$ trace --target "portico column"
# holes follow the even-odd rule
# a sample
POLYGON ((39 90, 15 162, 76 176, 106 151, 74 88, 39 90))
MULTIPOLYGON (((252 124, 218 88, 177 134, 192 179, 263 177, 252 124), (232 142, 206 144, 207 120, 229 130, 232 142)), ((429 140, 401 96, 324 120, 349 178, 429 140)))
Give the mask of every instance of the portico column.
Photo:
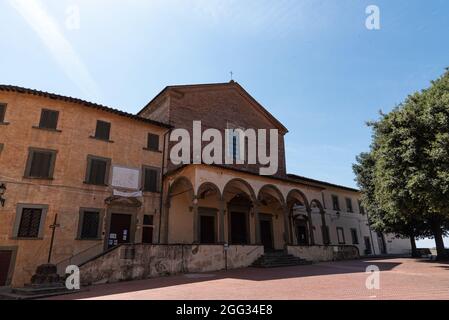
POLYGON ((291 228, 289 220, 289 215, 290 211, 288 207, 289 206, 283 206, 284 227, 284 239, 285 245, 290 245, 291 243, 291 239, 290 230, 291 228))
POLYGON ((219 223, 218 228, 218 242, 223 243, 225 242, 225 235, 224 220, 224 216, 225 206, 226 204, 224 199, 220 199, 219 202, 218 219, 219 223))
POLYGON ((260 214, 260 203, 258 202, 254 202, 252 211, 253 210, 255 229, 255 243, 257 244, 261 244, 262 242, 261 238, 259 212, 260 214))
POLYGON ((192 203, 193 221, 193 242, 195 243, 199 243, 199 230, 198 226, 199 222, 198 207, 198 200, 196 196, 193 199, 192 203))
POLYGON ((311 208, 307 209, 308 218, 309 222, 309 229, 310 241, 310 245, 315 245, 314 234, 313 228, 312 213, 311 208))

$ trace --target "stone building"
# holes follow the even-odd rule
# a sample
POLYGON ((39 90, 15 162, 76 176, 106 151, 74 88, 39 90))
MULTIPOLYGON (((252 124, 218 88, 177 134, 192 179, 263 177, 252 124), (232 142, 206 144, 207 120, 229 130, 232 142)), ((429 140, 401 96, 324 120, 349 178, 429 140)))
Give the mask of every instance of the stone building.
MULTIPOLYGON (((237 83, 232 82, 219 84, 175 86, 167 87, 136 115, 73 98, 11 86, 0 86, 0 182, 6 190, 2 196, 5 201, 0 207, 0 285, 20 286, 27 283, 38 265, 52 261, 63 271, 65 266, 100 259, 121 244, 152 244, 159 251, 169 250, 167 245, 200 245, 193 252, 205 252, 209 245, 221 252, 232 247, 236 257, 254 247, 261 253, 276 250, 283 250, 305 259, 317 261, 326 259, 326 255, 345 246, 356 248, 360 255, 395 253, 405 253, 409 248, 408 241, 372 232, 367 223, 367 216, 360 207, 358 190, 287 173, 284 144, 287 129, 237 83), (231 128, 277 129, 279 133, 277 151, 278 171, 270 176, 259 175, 260 164, 173 164, 169 156, 175 142, 169 140, 172 129, 184 128, 193 135, 192 122, 201 120, 203 130, 215 128, 221 131, 231 128)), ((198 258, 205 271, 217 266, 206 267, 209 255, 198 258)), ((235 262, 235 267, 251 264, 256 257, 251 260, 235 262)), ((231 157, 236 160, 235 150, 231 157)))

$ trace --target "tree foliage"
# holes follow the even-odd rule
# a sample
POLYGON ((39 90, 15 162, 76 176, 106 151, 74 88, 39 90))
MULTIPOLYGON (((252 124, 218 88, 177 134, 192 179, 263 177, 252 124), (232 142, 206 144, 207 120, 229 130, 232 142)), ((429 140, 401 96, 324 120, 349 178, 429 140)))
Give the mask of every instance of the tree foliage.
POLYGON ((444 243, 442 249, 442 236, 448 231, 449 211, 449 71, 433 82, 429 88, 411 95, 401 104, 387 114, 381 114, 380 120, 369 123, 373 131, 370 152, 359 155, 353 169, 362 192, 362 203, 370 213, 373 226, 376 230, 391 231, 404 235, 411 230, 418 236, 427 236, 430 232, 435 238, 439 256, 444 256, 444 243))

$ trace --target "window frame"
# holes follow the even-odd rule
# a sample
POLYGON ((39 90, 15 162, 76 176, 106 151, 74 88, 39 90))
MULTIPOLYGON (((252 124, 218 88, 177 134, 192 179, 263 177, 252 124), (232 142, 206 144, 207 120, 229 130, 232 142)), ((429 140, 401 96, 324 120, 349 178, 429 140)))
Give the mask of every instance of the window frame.
POLYGON ((343 245, 346 244, 344 229, 343 227, 336 227, 337 233, 337 237, 338 243, 339 245, 343 245), (340 239, 340 235, 339 231, 341 231, 342 239, 340 239))
POLYGON ((41 113, 39 122, 38 126, 34 126, 33 128, 44 130, 57 132, 61 132, 61 130, 58 130, 59 118, 60 113, 59 110, 50 109, 46 108, 42 108, 44 109, 41 109, 41 113), (55 128, 51 128, 43 126, 43 116, 44 112, 51 112, 56 113, 56 126, 55 128))
POLYGON ((0 103, 0 107, 3 107, 3 111, 4 112, 0 113, 0 125, 7 125, 10 123, 5 121, 6 117, 7 108, 8 104, 6 103, 0 103))
POLYGON ((352 199, 348 197, 345 197, 346 207, 346 211, 349 213, 354 213, 354 207, 353 209, 352 199))
POLYGON ((102 231, 104 215, 104 209, 96 208, 91 208, 81 207, 79 211, 78 226, 76 240, 85 241, 95 241, 102 240, 102 231), (84 216, 86 212, 93 212, 98 213, 98 220, 99 218, 98 224, 97 237, 93 238, 83 238, 82 235, 84 219, 84 216))
POLYGON ((333 194, 331 197, 332 203, 332 207, 334 211, 341 211, 341 209, 338 195, 333 194), (336 202, 333 201, 336 200, 336 202))
POLYGON ((161 185, 161 169, 157 167, 145 165, 142 166, 141 184, 141 188, 142 192, 147 193, 160 193, 161 185), (145 184, 146 174, 146 170, 152 170, 156 171, 156 191, 153 191, 145 190, 145 184))
POLYGON ((18 203, 16 207, 16 215, 13 227, 12 235, 12 239, 23 240, 43 240, 45 223, 48 212, 49 205, 39 204, 22 204, 18 203), (24 209, 38 209, 42 210, 39 224, 39 228, 37 237, 19 237, 18 235, 24 209))
POLYGON ((351 237, 352 243, 353 245, 357 245, 360 244, 359 241, 358 233, 356 228, 350 228, 351 237))
POLYGON ((146 147, 142 148, 145 150, 155 152, 162 152, 160 149, 160 135, 149 132, 147 135, 147 143, 146 147), (150 138, 151 136, 155 138, 156 136, 157 138, 157 148, 151 148, 150 142, 150 138))
POLYGON ((325 245, 326 246, 331 245, 330 230, 328 225, 322 225, 321 228, 322 235, 323 241, 323 245, 325 245))
POLYGON ((53 180, 54 178, 54 173, 57 155, 58 151, 56 150, 50 149, 46 149, 33 147, 29 147, 28 150, 28 155, 24 174, 24 178, 29 179, 49 180, 53 180), (49 153, 52 155, 51 157, 49 170, 48 177, 37 177, 31 176, 31 171, 32 163, 34 156, 34 154, 40 152, 45 153, 49 153))
POLYGON ((110 183, 111 160, 112 159, 93 155, 88 155, 87 158, 85 177, 84 184, 96 186, 100 186, 107 187, 110 183), (98 184, 92 183, 88 180, 90 180, 90 173, 92 166, 92 161, 90 160, 98 160, 105 161, 106 163, 105 175, 104 180, 104 184, 98 184))
POLYGON ((362 201, 360 200, 358 200, 359 212, 361 215, 365 215, 365 210, 362 204, 362 201))
POLYGON ((115 142, 111 140, 111 135, 112 123, 108 121, 102 120, 98 120, 97 118, 96 122, 94 134, 90 136, 90 138, 101 141, 106 142, 112 143, 115 142), (97 136, 98 128, 98 124, 101 123, 105 123, 109 124, 109 128, 108 137, 107 139, 97 136))

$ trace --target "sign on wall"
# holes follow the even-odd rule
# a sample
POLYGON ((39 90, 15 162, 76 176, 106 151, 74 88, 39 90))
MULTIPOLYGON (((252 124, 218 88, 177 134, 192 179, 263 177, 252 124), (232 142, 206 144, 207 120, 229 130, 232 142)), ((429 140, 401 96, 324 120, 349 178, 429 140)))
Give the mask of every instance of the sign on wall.
POLYGON ((112 171, 112 186, 118 188, 122 188, 127 189, 136 190, 140 189, 140 169, 122 167, 118 166, 113 166, 112 171))

